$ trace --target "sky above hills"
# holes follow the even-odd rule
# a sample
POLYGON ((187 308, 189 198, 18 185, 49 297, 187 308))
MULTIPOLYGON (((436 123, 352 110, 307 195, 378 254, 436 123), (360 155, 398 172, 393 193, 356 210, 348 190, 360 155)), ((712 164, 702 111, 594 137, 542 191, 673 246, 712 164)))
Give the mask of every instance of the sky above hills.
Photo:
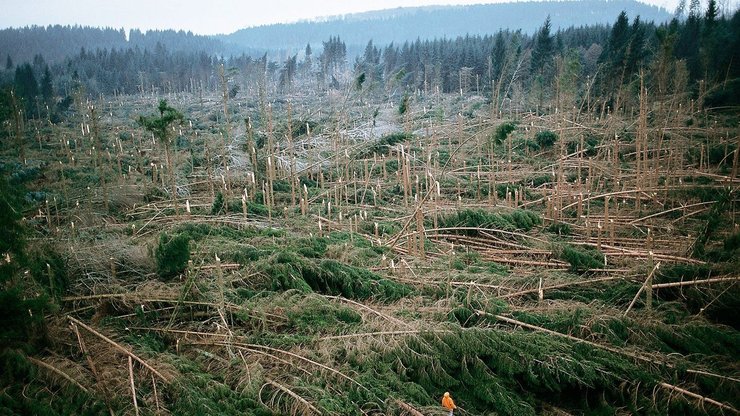
MULTIPOLYGON (((106 0, 0 0, 0 28, 19 27, 34 25, 77 25, 131 29, 171 29, 191 31, 198 34, 221 34, 230 33, 243 28, 268 24, 293 22, 301 20, 381 9, 447 4, 457 5, 504 2, 506 1, 466 0, 278 0, 256 1, 232 0, 106 0)), ((646 3, 666 8, 671 13, 680 0, 642 0, 646 3)), ((720 0, 719 4, 737 4, 738 0, 720 0)))

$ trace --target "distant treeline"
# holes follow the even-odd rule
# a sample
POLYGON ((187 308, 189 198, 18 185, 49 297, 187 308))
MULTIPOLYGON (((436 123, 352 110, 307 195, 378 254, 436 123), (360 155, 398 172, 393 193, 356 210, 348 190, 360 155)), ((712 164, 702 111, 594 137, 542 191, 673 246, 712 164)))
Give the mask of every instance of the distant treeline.
MULTIPOLYGON (((247 90, 277 94, 296 90, 319 91, 331 88, 352 88, 370 93, 374 91, 389 96, 411 93, 459 92, 484 95, 499 104, 534 110, 550 107, 570 108, 599 98, 605 107, 623 107, 638 94, 640 76, 655 97, 702 95, 713 106, 737 103, 737 82, 740 72, 740 11, 731 16, 720 15, 714 0, 710 0, 705 10, 695 1, 685 15, 660 25, 621 13, 611 25, 596 25, 554 31, 548 18, 532 36, 520 31, 499 31, 496 35, 458 37, 379 45, 369 40, 361 56, 349 58, 346 43, 338 37, 329 37, 315 57, 310 46, 278 63, 265 54, 256 58, 245 54, 229 57, 206 52, 196 45, 193 49, 165 46, 174 43, 169 41, 144 46, 80 51, 58 63, 48 64, 46 58, 38 55, 28 63, 16 64, 9 59, 0 74, 6 105, 13 89, 17 107, 25 110, 27 117, 41 116, 48 104, 50 112, 67 97, 81 91, 92 96, 103 94, 130 94, 155 91, 160 93, 218 91, 222 89, 220 71, 223 64, 231 95, 247 90)), ((182 34, 181 45, 198 38, 182 34)))
POLYGON ((79 53, 82 48, 88 51, 135 48, 152 49, 159 43, 172 52, 195 52, 202 51, 221 56, 249 54, 256 58, 266 52, 281 61, 303 50, 307 43, 317 48, 330 37, 339 36, 345 43, 350 56, 358 55, 370 38, 379 46, 391 43, 402 44, 407 41, 493 34, 500 30, 520 30, 526 34, 533 34, 549 15, 554 30, 590 25, 608 25, 623 10, 632 16, 640 15, 644 21, 653 21, 657 24, 669 21, 671 16, 666 10, 632 0, 568 0, 564 1, 546 1, 460 6, 442 6, 392 9, 348 15, 325 20, 261 26, 239 30, 231 34, 216 36, 204 36, 182 31, 166 30, 152 30, 144 32, 137 29, 98 28, 81 26, 36 26, 0 30, 0 59, 8 59, 18 64, 29 62, 37 55, 42 55, 48 63, 57 63, 79 53))
POLYGON ((545 19, 550 16, 553 30, 590 25, 609 25, 622 10, 633 16, 641 15, 643 21, 659 24, 671 20, 671 14, 663 9, 634 0, 568 0, 564 1, 521 1, 507 3, 407 8, 401 8, 354 14, 323 21, 309 21, 285 24, 275 24, 243 29, 231 34, 218 37, 227 43, 267 50, 281 50, 290 55, 300 52, 308 42, 315 47, 331 36, 339 36, 346 44, 349 52, 360 51, 371 38, 377 45, 438 38, 455 38, 459 36, 483 36, 493 34, 501 30, 518 30, 530 35, 536 32, 545 19))
POLYGON ((174 52, 185 51, 206 51, 212 54, 221 54, 225 49, 223 42, 213 37, 196 35, 191 32, 168 30, 152 30, 144 32, 137 29, 131 29, 128 34, 122 29, 54 25, 54 26, 36 26, 4 29, 0 30, 0 49, 3 59, 18 63, 30 62, 36 55, 42 55, 47 62, 58 63, 69 57, 79 54, 81 50, 94 51, 101 49, 125 49, 130 48, 153 49, 157 44, 166 45, 169 50, 174 52))

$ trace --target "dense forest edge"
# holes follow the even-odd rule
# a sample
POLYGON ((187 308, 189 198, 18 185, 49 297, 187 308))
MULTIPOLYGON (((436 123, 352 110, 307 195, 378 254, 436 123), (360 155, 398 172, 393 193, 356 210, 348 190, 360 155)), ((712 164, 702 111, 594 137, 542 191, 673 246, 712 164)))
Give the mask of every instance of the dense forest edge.
MULTIPOLYGON (((224 40, 171 31, 126 34, 116 29, 52 27, 71 39, 99 35, 100 44, 15 59, 7 54, 0 80, 0 414, 444 415, 438 400, 450 391, 463 414, 490 415, 578 414, 723 415, 740 413, 740 289, 740 219, 740 11, 723 11, 711 0, 683 5, 664 23, 616 12, 610 23, 556 28, 549 16, 533 31, 506 29, 490 34, 424 38, 398 43, 369 39, 358 53, 335 33, 316 46, 306 39, 300 52, 231 54, 224 40)), ((23 43, 39 28, 0 32, 23 43)))

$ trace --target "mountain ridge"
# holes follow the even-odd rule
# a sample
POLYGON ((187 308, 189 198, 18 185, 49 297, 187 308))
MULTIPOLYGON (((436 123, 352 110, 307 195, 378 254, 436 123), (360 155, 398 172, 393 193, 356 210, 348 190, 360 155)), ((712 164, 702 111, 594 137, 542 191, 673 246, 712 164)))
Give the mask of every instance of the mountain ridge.
POLYGON ((370 40, 378 47, 418 40, 452 39, 462 36, 492 35, 501 30, 519 30, 532 35, 550 17, 552 30, 595 25, 610 26, 623 9, 631 18, 640 15, 642 21, 666 22, 673 16, 665 10, 633 0, 568 0, 563 1, 536 1, 472 5, 405 7, 378 10, 290 23, 271 24, 242 29, 230 34, 210 36, 197 35, 183 30, 157 30, 143 31, 132 29, 127 33, 121 29, 55 25, 0 29, 0 50, 9 67, 14 63, 31 62, 39 54, 48 63, 62 62, 65 58, 87 51, 139 48, 153 50, 162 47, 174 52, 201 52, 222 57, 246 54, 255 57, 267 53, 271 59, 281 61, 295 55, 303 56, 306 44, 319 53, 328 39, 339 37, 346 45, 349 58, 361 54, 370 40))
POLYGON ((216 37, 233 46, 267 50, 300 51, 309 43, 314 47, 331 36, 338 36, 347 43, 348 48, 364 46, 370 39, 377 45, 421 39, 452 38, 459 36, 493 34, 501 30, 521 30, 526 33, 534 33, 550 15, 553 30, 589 25, 611 24, 619 13, 624 10, 632 17, 639 15, 643 21, 665 22, 672 18, 672 14, 664 9, 633 0, 568 0, 564 1, 535 1, 469 5, 406 7, 387 9, 294 22, 265 25, 242 29, 227 35, 220 35, 216 37))

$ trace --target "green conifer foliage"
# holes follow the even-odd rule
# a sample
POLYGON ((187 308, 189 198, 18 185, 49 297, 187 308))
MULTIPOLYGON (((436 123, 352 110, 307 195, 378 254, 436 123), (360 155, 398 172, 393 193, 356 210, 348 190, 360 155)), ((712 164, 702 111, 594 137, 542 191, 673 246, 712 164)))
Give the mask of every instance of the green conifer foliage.
POLYGON ((163 278, 173 278, 184 271, 190 258, 190 254, 189 239, 187 235, 181 234, 170 236, 163 232, 160 236, 158 246, 156 250, 157 273, 163 278))

